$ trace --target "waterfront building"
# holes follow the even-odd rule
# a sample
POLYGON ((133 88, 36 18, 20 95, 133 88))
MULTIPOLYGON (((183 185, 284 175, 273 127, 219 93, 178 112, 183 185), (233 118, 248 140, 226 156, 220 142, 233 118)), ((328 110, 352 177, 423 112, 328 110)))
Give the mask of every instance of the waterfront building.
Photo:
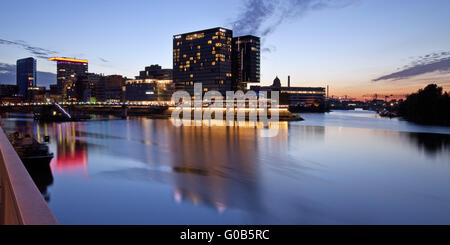
POLYGON ((106 95, 105 80, 105 76, 102 74, 89 73, 88 79, 93 83, 95 84, 95 89, 93 92, 93 97, 95 97, 95 101, 101 102, 106 101, 106 95))
POLYGON ((185 90, 194 96, 194 83, 202 83, 203 92, 214 90, 221 92, 224 96, 226 91, 232 90, 232 68, 231 64, 232 44, 232 31, 224 28, 217 27, 210 29, 193 32, 173 36, 173 80, 175 84, 176 90, 185 90))
POLYGON ((247 90, 247 84, 251 84, 260 83, 260 38, 252 35, 247 35, 233 38, 232 61, 232 70, 233 90, 247 90))
POLYGON ((27 97, 30 102, 37 102, 35 103, 42 102, 47 102, 48 94, 49 91, 47 90, 45 86, 37 87, 29 87, 27 93, 27 97))
POLYGON ((326 94, 326 87, 294 87, 290 86, 290 78, 288 78, 288 87, 283 87, 279 78, 277 76, 271 86, 251 86, 251 90, 252 90, 258 93, 265 91, 267 92, 276 91, 280 91, 280 104, 286 104, 292 106, 299 106, 306 107, 317 106, 324 102, 326 94))
POLYGON ((170 101, 175 88, 172 80, 145 79, 136 79, 134 80, 127 80, 125 87, 125 97, 126 101, 131 102, 150 102, 155 101, 166 102, 170 101))
POLYGON ((36 87, 36 61, 34 58, 30 57, 30 58, 21 59, 17 60, 16 65, 16 84, 18 88, 18 96, 22 97, 26 97, 27 96, 28 88, 31 87, 36 87))
POLYGON ((62 99, 66 101, 72 101, 76 100, 75 83, 79 77, 84 76, 88 73, 88 61, 86 60, 66 58, 54 57, 49 60, 57 62, 57 86, 56 88, 58 93, 62 95, 62 99))
POLYGON ((162 67, 161 66, 156 64, 157 65, 153 65, 146 67, 145 66, 145 70, 139 72, 139 76, 136 77, 136 79, 151 79, 168 80, 172 80, 172 74, 173 70, 171 69, 162 69, 162 67))
POLYGON ((58 84, 54 84, 50 85, 50 90, 49 94, 51 102, 55 102, 62 101, 62 94, 60 92, 60 88, 59 90, 58 84))
POLYGON ((104 79, 104 100, 110 102, 122 102, 124 99, 124 93, 123 88, 125 84, 126 78, 120 75, 109 75, 111 76, 106 76, 104 79))
POLYGON ((18 92, 18 86, 16 85, 0 84, 0 97, 9 97, 16 96, 18 92))
POLYGON ((102 74, 90 73, 86 73, 88 74, 79 76, 75 83, 73 87, 75 92, 75 100, 80 102, 103 101, 104 99, 104 77, 102 74))

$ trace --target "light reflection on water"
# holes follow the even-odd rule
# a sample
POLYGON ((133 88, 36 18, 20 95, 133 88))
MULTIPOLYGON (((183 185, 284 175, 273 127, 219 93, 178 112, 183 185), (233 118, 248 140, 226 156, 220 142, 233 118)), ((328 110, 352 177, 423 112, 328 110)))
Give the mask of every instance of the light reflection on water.
POLYGON ((47 189, 50 207, 61 224, 450 224, 450 177, 450 132, 448 128, 415 125, 407 122, 380 118, 369 112, 335 112, 328 114, 305 114, 306 121, 279 125, 279 135, 274 138, 258 137, 258 129, 251 127, 175 127, 167 120, 154 120, 141 118, 53 124, 40 124, 24 119, 4 119, 3 124, 7 129, 32 132, 39 138, 50 134, 50 150, 56 154, 50 165, 55 180, 47 189))

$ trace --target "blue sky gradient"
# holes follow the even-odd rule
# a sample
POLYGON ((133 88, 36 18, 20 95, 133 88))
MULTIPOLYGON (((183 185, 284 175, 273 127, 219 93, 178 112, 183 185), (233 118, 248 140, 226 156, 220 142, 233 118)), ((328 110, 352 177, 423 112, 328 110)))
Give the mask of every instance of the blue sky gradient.
MULTIPOLYGON (((269 85, 277 74, 285 84, 288 75, 292 76, 293 84, 299 86, 331 86, 331 93, 338 96, 347 95, 357 97, 373 93, 408 93, 434 81, 448 90, 450 86, 450 68, 398 79, 376 80, 415 65, 431 54, 443 54, 435 57, 434 63, 447 58, 446 52, 450 51, 450 1, 446 0, 350 0, 351 4, 337 8, 306 9, 285 17, 270 34, 263 38, 263 48, 269 51, 262 52, 262 82, 269 85)), ((0 63, 15 64, 17 59, 34 55, 22 45, 9 44, 4 41, 17 42, 55 52, 54 56, 74 57, 88 59, 90 72, 109 74, 120 74, 130 77, 137 75, 138 71, 151 64, 172 68, 172 35, 219 26, 230 28, 247 7, 243 0, 219 1, 194 0, 148 1, 139 0, 123 1, 114 0, 110 1, 98 0, 31 1, 20 0, 15 1, 3 1, 0 10, 0 41, 0 63)), ((38 57, 38 69, 47 72, 56 72, 56 64, 38 57)), ((300 0, 276 2, 275 10, 282 10, 287 2, 296 3, 309 2, 300 0)), ((280 19, 276 16, 270 16, 262 25, 269 26, 280 19)))

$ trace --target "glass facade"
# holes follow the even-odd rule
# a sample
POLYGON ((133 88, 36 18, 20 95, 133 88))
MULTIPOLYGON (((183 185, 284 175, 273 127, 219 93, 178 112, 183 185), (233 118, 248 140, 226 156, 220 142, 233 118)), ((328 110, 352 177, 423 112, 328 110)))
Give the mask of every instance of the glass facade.
POLYGON ((247 88, 247 84, 252 83, 260 83, 260 38, 255 36, 247 35, 233 38, 232 66, 233 72, 233 90, 241 90, 245 91, 247 88))
POLYGON ((76 92, 74 87, 76 82, 79 77, 86 76, 88 72, 88 62, 85 60, 81 60, 62 58, 50 58, 57 62, 57 84, 58 92, 62 95, 62 99, 67 101, 76 100, 76 92))
POLYGON ((27 95, 28 88, 32 87, 36 87, 36 60, 32 57, 28 58, 17 60, 16 67, 16 81, 18 89, 18 95, 22 97, 28 96, 27 95))
POLYGON ((225 92, 232 90, 232 64, 231 60, 232 50, 232 31, 224 28, 214 28, 206 30, 177 35, 173 36, 173 80, 177 90, 186 90, 193 96, 195 83, 202 83, 203 88, 203 92, 212 91, 218 91, 225 95, 225 92))

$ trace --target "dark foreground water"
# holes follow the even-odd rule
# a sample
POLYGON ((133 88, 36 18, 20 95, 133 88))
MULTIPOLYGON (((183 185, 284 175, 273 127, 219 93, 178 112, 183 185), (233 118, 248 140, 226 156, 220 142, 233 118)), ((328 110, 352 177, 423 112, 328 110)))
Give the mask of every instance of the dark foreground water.
POLYGON ((45 135, 51 135, 50 147, 55 156, 51 163, 51 175, 40 179, 40 188, 59 222, 63 224, 450 224, 450 128, 422 126, 395 119, 378 118, 375 113, 360 111, 340 111, 327 114, 302 114, 307 121, 281 124, 279 135, 274 138, 260 138, 255 128, 196 127, 175 128, 169 120, 155 120, 139 118, 126 120, 99 120, 87 122, 39 124, 25 118, 2 118, 3 126, 9 131, 19 130, 32 133, 41 139, 45 135))

